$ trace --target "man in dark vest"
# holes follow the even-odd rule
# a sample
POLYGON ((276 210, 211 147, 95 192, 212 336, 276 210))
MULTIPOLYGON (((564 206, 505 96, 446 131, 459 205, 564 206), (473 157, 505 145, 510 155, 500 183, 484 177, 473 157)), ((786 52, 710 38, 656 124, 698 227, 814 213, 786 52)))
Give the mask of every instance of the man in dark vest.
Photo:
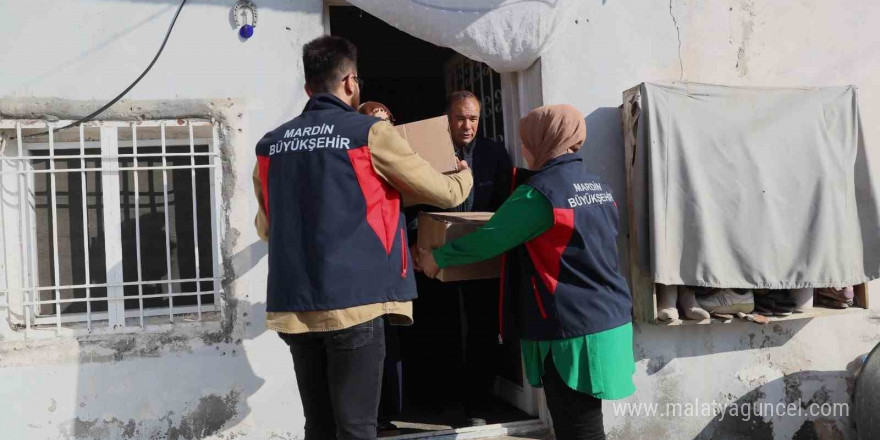
MULTIPOLYGON (((492 394, 502 352, 497 341, 497 317, 498 279, 443 283, 421 276, 417 278, 421 300, 415 306, 421 322, 412 328, 404 350, 417 353, 414 360, 427 365, 414 365, 410 363, 412 374, 423 375, 415 387, 423 387, 429 377, 433 389, 423 390, 442 403, 463 403, 466 425, 485 425, 485 413, 492 405, 492 394), (466 321, 462 327, 460 317, 466 321)), ((511 191, 512 165, 508 152, 502 144, 478 135, 482 104, 471 91, 462 90, 451 93, 447 101, 447 117, 457 157, 467 163, 473 173, 474 185, 464 203, 445 211, 460 212, 493 212, 507 199, 511 191)), ((413 220, 417 212, 409 211, 411 239, 417 225, 413 220)), ((417 207, 416 211, 444 211, 436 207, 417 207)))
POLYGON ((375 439, 385 345, 383 319, 400 326, 412 324, 412 300, 417 296, 402 210, 403 204, 425 203, 448 208, 461 204, 471 191, 472 177, 464 162, 460 172, 446 176, 435 171, 409 147, 389 123, 356 112, 363 80, 357 77, 356 48, 340 37, 323 36, 303 46, 303 64, 309 101, 300 115, 266 134, 258 143, 254 183, 260 209, 255 222, 260 236, 269 241, 267 309, 267 328, 277 331, 290 348, 304 412, 306 440, 375 439))

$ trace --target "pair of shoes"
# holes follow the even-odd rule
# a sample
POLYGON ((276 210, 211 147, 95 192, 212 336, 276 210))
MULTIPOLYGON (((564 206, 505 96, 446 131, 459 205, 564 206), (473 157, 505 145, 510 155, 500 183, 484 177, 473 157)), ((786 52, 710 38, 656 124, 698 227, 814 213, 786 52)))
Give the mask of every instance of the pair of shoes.
POLYGON ((852 286, 841 289, 831 288, 819 288, 815 289, 815 300, 821 305, 828 307, 843 309, 850 307, 854 305, 854 290, 852 286))
POLYGON ((754 296, 750 290, 746 290, 740 293, 733 289, 723 288, 713 289, 706 295, 696 297, 701 308, 712 314, 725 314, 734 315, 738 313, 751 313, 754 309, 755 305, 754 296))
POLYGON ((790 316, 794 313, 787 309, 777 309, 774 304, 768 304, 759 302, 761 301, 756 301, 754 312, 756 314, 768 317, 773 316, 785 317, 790 316))
POLYGON ((774 290, 762 289, 754 291, 755 299, 755 313, 765 316, 777 316, 782 317, 791 316, 797 305, 791 291, 786 289, 774 290))

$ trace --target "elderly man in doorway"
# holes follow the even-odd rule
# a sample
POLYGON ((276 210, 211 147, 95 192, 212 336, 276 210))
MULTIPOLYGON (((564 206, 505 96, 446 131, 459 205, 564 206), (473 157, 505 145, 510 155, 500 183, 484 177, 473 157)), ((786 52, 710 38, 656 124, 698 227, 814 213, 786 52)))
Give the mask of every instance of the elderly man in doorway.
MULTIPOLYGON (((412 328, 404 342, 405 357, 423 365, 416 366, 410 363, 413 380, 422 393, 431 393, 433 401, 442 405, 461 404, 464 410, 463 424, 473 426, 486 424, 485 417, 493 402, 492 395, 501 352, 497 337, 498 279, 443 283, 420 276, 416 276, 420 299, 415 304, 414 313, 420 317, 420 323, 412 328)), ((464 90, 454 92, 449 96, 446 109, 451 135, 458 158, 467 163, 473 173, 474 185, 467 198, 463 203, 451 209, 423 206, 408 212, 411 243, 415 243, 418 211, 494 212, 510 195, 513 166, 507 151, 503 145, 487 138, 478 136, 481 116, 481 103, 473 93, 464 90)))

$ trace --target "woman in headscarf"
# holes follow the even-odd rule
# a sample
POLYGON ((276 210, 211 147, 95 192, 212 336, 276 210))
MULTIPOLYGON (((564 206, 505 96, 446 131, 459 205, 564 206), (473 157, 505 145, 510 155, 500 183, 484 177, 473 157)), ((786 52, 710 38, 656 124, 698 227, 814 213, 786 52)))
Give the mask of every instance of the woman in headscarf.
POLYGON ((390 122, 393 126, 395 123, 394 117, 389 108, 381 103, 373 101, 367 101, 360 105, 358 109, 359 113, 380 118, 381 119, 390 122))
POLYGON ((435 276, 441 268, 472 263, 506 253, 499 309, 502 316, 509 300, 513 302, 527 378, 532 386, 544 388, 557 439, 605 439, 600 400, 624 398, 634 393, 631 309, 631 297, 625 281, 618 271, 617 234, 617 206, 608 186, 586 170, 577 152, 586 137, 585 122, 580 112, 570 105, 554 105, 534 109, 520 121, 522 153, 529 167, 524 181, 483 227, 438 249, 419 249, 421 265, 428 276, 435 276))

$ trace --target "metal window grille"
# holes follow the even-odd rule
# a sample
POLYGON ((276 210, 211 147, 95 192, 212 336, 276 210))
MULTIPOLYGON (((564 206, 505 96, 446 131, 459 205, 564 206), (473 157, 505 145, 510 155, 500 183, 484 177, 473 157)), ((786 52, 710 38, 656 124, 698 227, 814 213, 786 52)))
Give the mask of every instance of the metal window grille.
POLYGON ((447 94, 457 90, 468 90, 475 94, 481 103, 481 119, 479 129, 481 136, 492 139, 503 144, 505 140, 504 135, 504 123, 502 97, 501 76, 487 65, 467 58, 458 54, 447 63, 446 86, 447 94))
POLYGON ((202 320, 204 313, 219 311, 221 287, 219 237, 221 171, 217 127, 209 120, 181 120, 122 122, 106 121, 89 123, 60 131, 54 129, 68 122, 0 120, 0 174, 2 186, 0 213, 3 258, 4 294, 11 323, 27 331, 37 328, 85 327, 89 333, 96 327, 114 331, 135 328, 143 329, 153 321, 202 320))

